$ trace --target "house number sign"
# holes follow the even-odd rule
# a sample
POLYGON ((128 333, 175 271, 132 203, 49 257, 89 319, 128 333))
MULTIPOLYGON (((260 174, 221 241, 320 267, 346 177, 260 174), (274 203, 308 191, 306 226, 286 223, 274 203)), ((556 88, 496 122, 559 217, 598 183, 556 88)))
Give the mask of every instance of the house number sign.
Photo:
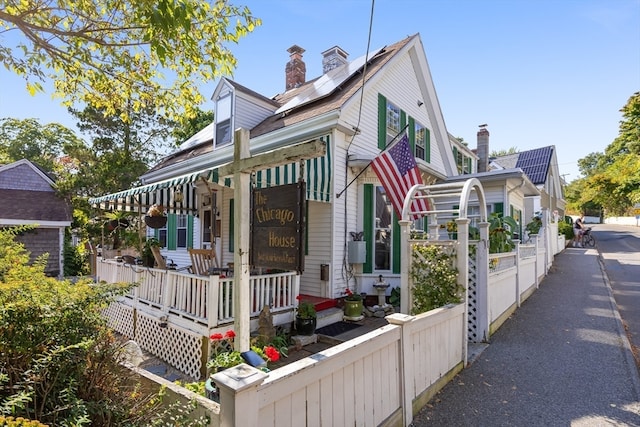
POLYGON ((304 270, 304 240, 305 198, 306 194, 304 182, 252 190, 252 213, 250 262, 253 266, 258 267, 296 271, 300 273, 304 270))

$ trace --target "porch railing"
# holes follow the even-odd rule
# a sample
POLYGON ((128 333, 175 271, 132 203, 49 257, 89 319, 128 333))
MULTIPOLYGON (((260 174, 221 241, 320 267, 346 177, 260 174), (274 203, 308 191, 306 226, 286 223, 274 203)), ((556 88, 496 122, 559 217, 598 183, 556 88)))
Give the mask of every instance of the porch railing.
MULTIPOLYGON (((97 281, 113 282, 138 283, 121 301, 138 309, 156 315, 180 319, 179 323, 207 337, 211 329, 234 323, 233 305, 233 289, 234 279, 217 276, 202 276, 183 272, 145 267, 117 262, 113 260, 98 260, 96 268, 97 281)), ((272 313, 291 312, 291 319, 299 288, 299 279, 296 273, 287 273, 256 275, 250 277, 251 317, 257 317, 264 306, 269 305, 272 313)))

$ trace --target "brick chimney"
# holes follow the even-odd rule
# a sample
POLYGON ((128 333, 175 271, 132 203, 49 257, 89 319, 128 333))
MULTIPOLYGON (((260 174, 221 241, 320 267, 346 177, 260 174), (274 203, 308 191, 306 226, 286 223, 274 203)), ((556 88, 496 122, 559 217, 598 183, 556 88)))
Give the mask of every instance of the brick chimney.
POLYGON ((479 125, 480 129, 477 133, 477 154, 479 158, 478 161, 478 172, 488 172, 489 148, 489 132, 486 128, 487 124, 479 125))
POLYGON ((335 46, 323 52, 322 51, 323 58, 322 62, 323 68, 323 74, 325 74, 329 71, 336 68, 348 63, 347 56, 348 58, 348 53, 339 47, 335 46))
POLYGON ((290 53, 290 60, 286 65, 285 71, 286 77, 286 91, 300 86, 306 82, 306 66, 302 59, 302 54, 306 51, 295 44, 286 51, 290 53))

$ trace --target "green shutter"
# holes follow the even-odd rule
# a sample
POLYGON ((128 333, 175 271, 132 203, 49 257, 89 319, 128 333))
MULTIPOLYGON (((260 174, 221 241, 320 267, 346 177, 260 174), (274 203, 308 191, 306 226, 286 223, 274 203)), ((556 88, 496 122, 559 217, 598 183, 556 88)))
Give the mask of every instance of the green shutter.
POLYGON ((415 121, 410 115, 408 120, 409 126, 409 141, 411 149, 412 155, 413 153, 415 157, 415 121))
POLYGON ((229 252, 234 252, 234 199, 230 199, 229 218, 229 240, 228 244, 229 252))
POLYGON ((378 93, 378 148, 383 151, 386 146, 386 119, 387 99, 382 95, 378 93))
POLYGON ((407 116, 405 111, 401 110, 400 111, 400 128, 401 130, 404 129, 404 128, 407 123, 407 116))
POLYGON ((428 164, 430 161, 430 133, 429 129, 425 128, 425 159, 424 159, 428 164))
POLYGON ((364 239, 366 242, 366 250, 367 254, 366 261, 363 266, 363 273, 372 273, 373 269, 373 256, 374 252, 373 248, 374 240, 374 220, 373 216, 374 208, 374 193, 375 189, 373 184, 365 184, 363 189, 364 215, 363 214, 364 239))
POLYGON ((504 204, 502 203, 494 203, 494 213, 502 214, 503 216, 504 212, 504 204))
POLYGON ((177 214, 168 214, 167 227, 167 250, 176 250, 177 246, 177 214))
POLYGON ((193 248, 193 243, 194 223, 194 219, 193 215, 188 215, 187 218, 187 248, 193 248))
POLYGON ((400 226, 398 222, 398 218, 396 214, 394 208, 392 218, 392 271, 395 275, 400 273, 400 256, 401 238, 400 240, 401 233, 400 226))

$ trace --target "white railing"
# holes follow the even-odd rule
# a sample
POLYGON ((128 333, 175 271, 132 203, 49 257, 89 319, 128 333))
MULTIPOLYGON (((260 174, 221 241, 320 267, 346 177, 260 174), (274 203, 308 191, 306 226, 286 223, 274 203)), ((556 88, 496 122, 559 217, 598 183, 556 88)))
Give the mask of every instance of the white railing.
MULTIPOLYGON (((210 329, 229 324, 234 322, 233 303, 233 287, 234 279, 215 276, 203 276, 177 271, 143 267, 109 260, 98 260, 96 271, 97 280, 112 283, 138 283, 125 298, 124 303, 128 299, 130 304, 138 309, 152 313, 178 317, 194 323, 192 330, 202 330, 204 336, 208 336, 210 329)), ((269 305, 273 313, 291 312, 295 306, 299 279, 295 272, 250 276, 251 316, 256 318, 265 305, 269 305)))

